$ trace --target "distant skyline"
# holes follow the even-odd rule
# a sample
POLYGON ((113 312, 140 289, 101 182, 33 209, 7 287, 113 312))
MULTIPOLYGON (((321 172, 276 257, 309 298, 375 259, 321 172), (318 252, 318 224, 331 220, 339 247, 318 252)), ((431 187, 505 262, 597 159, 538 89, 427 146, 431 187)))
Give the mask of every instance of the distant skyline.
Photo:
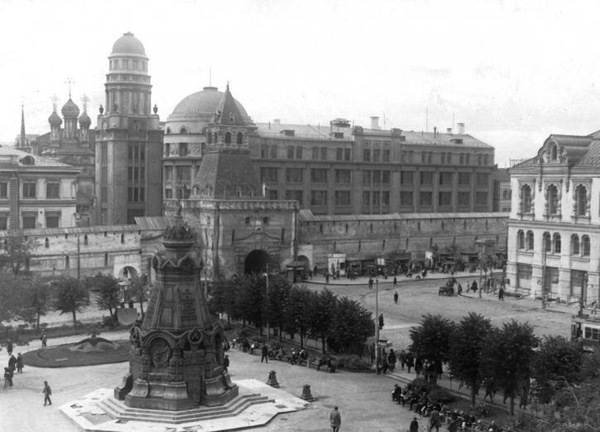
POLYGON ((68 98, 68 79, 72 79, 72 99, 82 108, 84 94, 89 98, 88 111, 95 128, 99 105, 104 103, 104 85, 112 44, 129 30, 145 45, 153 87, 152 104, 158 105, 161 120, 165 121, 180 100, 210 84, 222 90, 229 80, 232 92, 256 123, 280 119, 285 123, 324 125, 337 116, 369 128, 371 116, 379 116, 381 127, 416 131, 455 128, 458 122, 466 123, 466 132, 495 147, 498 166, 505 166, 509 160, 533 157, 549 134, 588 134, 600 128, 600 50, 596 47, 600 36, 600 3, 592 1, 395 0, 347 1, 317 0, 175 1, 0 0, 0 64, 3 100, 0 106, 0 142, 12 143, 20 130, 21 103, 25 108, 27 134, 46 134, 54 96, 59 110, 68 98))

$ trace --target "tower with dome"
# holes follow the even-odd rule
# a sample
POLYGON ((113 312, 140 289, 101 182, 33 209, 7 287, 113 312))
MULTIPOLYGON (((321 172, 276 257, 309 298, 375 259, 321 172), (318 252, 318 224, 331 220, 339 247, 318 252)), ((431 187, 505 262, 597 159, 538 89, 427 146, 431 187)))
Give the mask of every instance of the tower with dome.
POLYGON ((161 196, 161 153, 163 132, 160 127, 156 106, 151 105, 151 82, 148 70, 148 58, 143 45, 132 33, 127 32, 114 43, 109 59, 109 71, 106 77, 105 90, 105 104, 100 106, 99 110, 97 130, 95 186, 96 194, 96 213, 97 223, 102 225, 131 224, 135 223, 135 217, 161 215, 161 200, 155 198, 161 196))

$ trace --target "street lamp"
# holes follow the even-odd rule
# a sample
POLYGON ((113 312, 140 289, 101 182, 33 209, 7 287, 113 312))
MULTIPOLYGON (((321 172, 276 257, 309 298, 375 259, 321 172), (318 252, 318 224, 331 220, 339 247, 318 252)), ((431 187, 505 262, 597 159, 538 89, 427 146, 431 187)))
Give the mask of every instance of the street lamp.
POLYGON ((379 361, 380 354, 379 341, 380 335, 379 330, 380 332, 379 323, 379 318, 378 295, 378 280, 377 277, 375 281, 376 289, 376 309, 375 313, 376 327, 376 344, 375 349, 376 349, 375 353, 376 371, 377 374, 380 374, 379 361))
MULTIPOLYGON (((269 307, 268 303, 269 295, 269 285, 268 268, 268 264, 266 264, 266 270, 264 274, 265 279, 266 283, 266 303, 267 307, 265 309, 267 312, 269 307)), ((270 331, 269 324, 269 320, 267 315, 266 330, 267 328, 267 345, 269 342, 270 331)))

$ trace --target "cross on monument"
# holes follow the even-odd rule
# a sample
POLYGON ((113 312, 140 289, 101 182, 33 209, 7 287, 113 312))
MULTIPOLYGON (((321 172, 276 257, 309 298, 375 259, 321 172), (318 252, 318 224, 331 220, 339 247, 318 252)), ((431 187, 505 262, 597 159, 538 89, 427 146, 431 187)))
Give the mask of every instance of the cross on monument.
POLYGON ((67 77, 65 83, 67 83, 69 88, 69 98, 71 98, 71 85, 76 82, 75 81, 72 77, 67 77))

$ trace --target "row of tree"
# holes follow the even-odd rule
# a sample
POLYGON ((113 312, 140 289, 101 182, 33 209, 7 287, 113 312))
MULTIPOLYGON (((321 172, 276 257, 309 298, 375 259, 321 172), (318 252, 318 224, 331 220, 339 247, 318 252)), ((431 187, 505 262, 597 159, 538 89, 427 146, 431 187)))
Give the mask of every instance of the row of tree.
POLYGON ((272 329, 278 329, 280 337, 284 332, 293 337, 299 334, 301 347, 306 338, 321 339, 323 353, 328 349, 333 352, 340 353, 361 352, 363 345, 369 337, 375 335, 375 326, 371 312, 362 307, 359 303, 346 297, 339 298, 327 289, 318 292, 310 290, 305 286, 292 285, 285 277, 271 275, 267 277, 248 275, 242 278, 234 278, 230 279, 219 277, 214 280, 208 298, 209 309, 214 313, 226 314, 228 319, 238 320, 260 328, 261 335, 267 323, 272 329))
MULTIPOLYGON (((515 396, 525 387, 541 403, 555 402, 559 406, 568 404, 567 400, 574 402, 574 389, 581 389, 583 384, 600 377, 600 354, 585 354, 582 346, 579 342, 567 340, 559 336, 547 336, 541 339, 535 336, 531 325, 513 320, 505 323, 500 327, 493 326, 489 319, 475 313, 470 313, 457 324, 439 315, 427 315, 422 318, 421 324, 410 331, 412 344, 409 348, 415 355, 436 366, 436 370, 444 363, 448 365, 451 375, 471 389, 471 402, 475 404, 475 397, 486 380, 493 379, 496 385, 502 389, 506 398, 510 398, 510 410, 513 415, 515 396)), ((596 396, 596 405, 600 398, 596 396)))

